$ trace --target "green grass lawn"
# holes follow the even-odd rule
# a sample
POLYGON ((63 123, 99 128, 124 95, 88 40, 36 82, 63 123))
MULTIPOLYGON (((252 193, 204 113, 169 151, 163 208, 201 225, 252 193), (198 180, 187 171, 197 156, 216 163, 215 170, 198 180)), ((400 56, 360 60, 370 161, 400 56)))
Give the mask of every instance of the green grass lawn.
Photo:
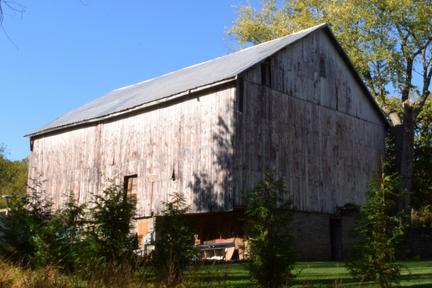
MULTIPOLYGON (((372 283, 361 283, 351 278, 343 263, 339 262, 297 262, 294 272, 297 276, 294 282, 295 287, 378 287, 372 283), (336 282, 340 286, 335 286, 336 282)), ((194 268, 190 270, 187 276, 187 281, 191 286, 202 287, 254 287, 246 269, 246 265, 241 263, 235 264, 224 264, 204 265, 198 268, 194 268)), ((407 261, 402 263, 402 275, 400 281, 401 287, 432 287, 432 261, 407 261)))
MULTIPOLYGON (((117 283, 122 283, 121 287, 148 288, 160 287, 154 281, 154 275, 149 271, 145 269, 133 276, 127 273, 108 275, 108 279, 96 278, 89 282, 72 275, 63 275, 53 267, 46 267, 39 270, 30 270, 0 262, 0 287, 20 287, 27 288, 42 287, 47 288, 68 287, 72 288, 105 287, 99 280, 115 280, 115 285, 109 287, 120 287, 117 283)), ((232 287, 237 288, 254 287, 244 263, 236 263, 232 264, 211 264, 191 267, 186 274, 183 283, 178 287, 197 288, 213 288, 232 287)), ((296 277, 294 281, 294 287, 306 287, 310 288, 325 287, 378 287, 372 283, 361 283, 351 278, 343 263, 339 262, 298 262, 295 266, 294 273, 296 277)), ((407 261, 401 263, 403 267, 400 282, 401 287, 432 287, 432 261, 407 261)))

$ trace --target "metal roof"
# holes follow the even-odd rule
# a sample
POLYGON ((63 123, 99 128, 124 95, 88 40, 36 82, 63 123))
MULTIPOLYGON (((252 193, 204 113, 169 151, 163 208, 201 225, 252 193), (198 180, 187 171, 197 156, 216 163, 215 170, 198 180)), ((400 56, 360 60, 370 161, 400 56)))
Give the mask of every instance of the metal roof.
POLYGON ((235 77, 242 72, 270 56, 278 51, 315 31, 329 26, 326 24, 321 24, 296 33, 240 50, 230 54, 178 70, 164 75, 115 90, 80 107, 63 115, 26 136, 32 136, 87 122, 101 118, 107 118, 111 115, 116 115, 122 112, 127 112, 140 106, 190 90, 211 84, 217 83, 235 77))

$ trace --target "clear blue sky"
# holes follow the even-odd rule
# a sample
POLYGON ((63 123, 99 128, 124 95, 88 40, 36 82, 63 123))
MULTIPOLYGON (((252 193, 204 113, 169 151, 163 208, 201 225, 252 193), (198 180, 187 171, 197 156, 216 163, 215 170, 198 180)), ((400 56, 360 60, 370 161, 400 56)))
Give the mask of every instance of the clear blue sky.
POLYGON ((65 1, 47 0, 15 0, 25 6, 25 12, 21 15, 6 11, 3 25, 6 32, 0 30, 0 144, 6 145, 7 157, 14 160, 21 159, 29 154, 29 140, 23 136, 66 112, 79 106, 114 89, 232 52, 239 45, 223 33, 234 21, 236 14, 235 7, 246 3, 246 0, 182 1, 153 1, 131 0, 123 1, 105 0, 69 0, 65 1))

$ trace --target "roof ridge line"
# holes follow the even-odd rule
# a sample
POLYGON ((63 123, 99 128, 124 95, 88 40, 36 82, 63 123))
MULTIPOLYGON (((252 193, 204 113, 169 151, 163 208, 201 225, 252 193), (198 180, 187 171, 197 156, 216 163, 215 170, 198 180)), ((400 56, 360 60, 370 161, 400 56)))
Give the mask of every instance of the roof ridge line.
MULTIPOLYGON (((138 82, 128 85, 111 90, 110 92, 115 91, 120 91, 124 89, 149 82, 159 78, 165 77, 171 75, 175 73, 189 69, 205 64, 218 60, 222 58, 230 56, 234 54, 241 53, 249 50, 250 49, 255 48, 261 46, 265 44, 267 45, 270 43, 276 42, 282 40, 283 38, 290 37, 297 34, 303 33, 309 30, 313 31, 319 28, 323 28, 329 25, 326 23, 322 23, 317 25, 289 34, 267 41, 247 47, 241 49, 224 55, 213 58, 197 63, 166 73, 138 82)), ((240 71, 236 73, 240 73, 240 71)))

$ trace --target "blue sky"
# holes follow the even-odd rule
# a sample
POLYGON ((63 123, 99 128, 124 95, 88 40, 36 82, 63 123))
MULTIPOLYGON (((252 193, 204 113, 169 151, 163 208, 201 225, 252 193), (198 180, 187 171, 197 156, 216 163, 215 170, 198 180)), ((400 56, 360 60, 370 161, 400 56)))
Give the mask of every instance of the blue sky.
POLYGON ((231 52, 239 47, 237 43, 225 35, 225 31, 234 21, 236 14, 235 7, 247 3, 243 0, 185 1, 149 1, 129 0, 125 1, 79 0, 15 0, 24 6, 26 11, 21 15, 7 10, 3 24, 5 32, 0 30, 0 144, 6 145, 7 157, 14 160, 21 159, 29 154, 29 140, 23 136, 66 112, 79 106, 114 89, 140 81, 231 52))

